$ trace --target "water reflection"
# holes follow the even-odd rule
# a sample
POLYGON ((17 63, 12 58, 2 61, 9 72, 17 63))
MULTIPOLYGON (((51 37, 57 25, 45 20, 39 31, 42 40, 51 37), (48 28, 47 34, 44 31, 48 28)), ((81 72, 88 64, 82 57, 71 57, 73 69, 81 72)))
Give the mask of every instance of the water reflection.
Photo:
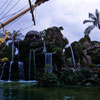
MULTIPOLYGON (((15 88, 13 83, 12 85, 9 81, 8 83, 4 83, 0 84, 0 100, 23 100, 23 95, 24 97, 23 92, 23 87, 17 89, 16 85, 15 88)), ((18 86, 18 85, 17 84, 17 86, 18 86)))
POLYGON ((0 100, 4 100, 3 97, 3 88, 0 87, 0 100))
POLYGON ((72 97, 70 97, 72 96, 64 96, 64 100, 75 100, 73 95, 72 97))
POLYGON ((9 90, 5 90, 7 89, 3 88, 3 84, 0 84, 0 100, 10 100, 11 98, 11 92, 12 94, 10 87, 9 90))
POLYGON ((45 88, 35 87, 34 86, 33 82, 1 82, 0 80, 0 100, 100 100, 100 94, 99 96, 100 88, 100 87, 92 87, 78 88, 80 89, 75 88, 59 87, 55 88, 57 87, 50 88, 52 87, 45 88))

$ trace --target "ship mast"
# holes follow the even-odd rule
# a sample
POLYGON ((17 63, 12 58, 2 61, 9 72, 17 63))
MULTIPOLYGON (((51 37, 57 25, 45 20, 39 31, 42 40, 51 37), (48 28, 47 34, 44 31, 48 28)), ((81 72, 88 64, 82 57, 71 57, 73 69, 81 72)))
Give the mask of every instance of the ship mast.
POLYGON ((30 10, 30 12, 32 16, 32 20, 34 24, 35 25, 36 25, 34 16, 33 12, 32 3, 31 5, 31 0, 29 0, 30 10))
POLYGON ((7 25, 22 15, 26 13, 30 10, 31 10, 32 7, 32 9, 40 5, 40 4, 45 2, 47 0, 41 0, 41 1, 33 5, 32 6, 31 4, 31 8, 29 8, 26 9, 20 13, 10 19, 6 21, 0 25, 0 29, 7 25))

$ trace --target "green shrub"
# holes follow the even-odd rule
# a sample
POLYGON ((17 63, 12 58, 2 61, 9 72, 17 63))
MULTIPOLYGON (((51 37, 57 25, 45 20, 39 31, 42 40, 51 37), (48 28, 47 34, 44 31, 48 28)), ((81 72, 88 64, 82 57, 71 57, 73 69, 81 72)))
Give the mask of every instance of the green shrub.
POLYGON ((59 72, 60 71, 62 66, 63 66, 64 62, 63 56, 62 53, 62 49, 58 47, 55 48, 54 49, 53 47, 52 52, 56 52, 53 57, 53 61, 56 65, 59 72))
POLYGON ((73 84, 74 83, 75 75, 75 74, 72 69, 71 69, 61 72, 61 75, 59 81, 60 79, 61 84, 73 84))
POLYGON ((74 72, 72 69, 71 69, 61 72, 61 75, 59 81, 60 79, 61 84, 65 84, 66 86, 66 84, 70 85, 74 85, 78 83, 84 81, 82 80, 86 80, 86 79, 91 77, 91 72, 87 69, 82 69, 74 72))
POLYGON ((84 79, 90 78, 92 74, 92 73, 89 69, 85 68, 84 68, 80 70, 80 72, 84 77, 84 79))
POLYGON ((3 57, 7 57, 10 61, 11 59, 11 45, 3 47, 0 47, 0 59, 5 58, 3 57))
POLYGON ((75 74, 75 82, 78 83, 78 82, 82 82, 83 79, 84 81, 84 76, 80 71, 76 71, 75 74))
POLYGON ((58 79, 56 75, 54 73, 50 72, 45 72, 45 74, 44 72, 40 78, 39 77, 38 83, 39 85, 48 86, 53 86, 58 85, 58 79))
POLYGON ((47 72, 48 71, 49 72, 51 67, 50 64, 47 64, 45 67, 45 71, 47 72))
POLYGON ((99 52, 91 55, 92 61, 92 62, 96 64, 100 64, 100 53, 99 52))
POLYGON ((98 78, 100 78, 100 70, 97 71, 98 78))
POLYGON ((89 64, 88 67, 91 68, 96 68, 97 67, 96 64, 89 64))
POLYGON ((44 67, 47 69, 49 69, 50 68, 50 64, 49 64, 44 67))
POLYGON ((56 48, 53 48, 52 52, 56 52, 59 56, 62 56, 62 49, 58 47, 54 47, 56 48))

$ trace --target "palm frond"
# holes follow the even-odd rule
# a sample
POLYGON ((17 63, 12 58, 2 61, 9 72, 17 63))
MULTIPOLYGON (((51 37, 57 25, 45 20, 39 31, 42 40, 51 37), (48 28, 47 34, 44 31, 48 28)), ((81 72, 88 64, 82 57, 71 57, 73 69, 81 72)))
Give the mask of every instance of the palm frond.
MULTIPOLYGON (((22 40, 25 36, 21 33, 18 31, 20 30, 14 32, 17 34, 15 34, 14 39, 16 41, 22 40)), ((13 34, 14 34, 14 33, 13 32, 13 34)))
POLYGON ((91 13, 89 13, 89 18, 90 18, 96 21, 96 17, 91 13))
POLYGON ((92 22, 93 23, 95 21, 88 20, 84 20, 83 23, 84 24, 88 22, 92 22))
POLYGON ((93 25, 91 25, 87 27, 84 32, 85 35, 89 35, 91 31, 95 26, 93 25))
POLYGON ((99 20, 99 14, 98 9, 96 9, 95 14, 97 18, 98 22, 99 20))

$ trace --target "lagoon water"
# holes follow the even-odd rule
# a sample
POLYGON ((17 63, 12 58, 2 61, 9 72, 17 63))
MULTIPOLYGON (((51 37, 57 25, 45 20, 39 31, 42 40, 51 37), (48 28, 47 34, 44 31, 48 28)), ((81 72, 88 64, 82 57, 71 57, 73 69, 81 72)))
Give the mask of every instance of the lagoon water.
POLYGON ((100 100, 100 87, 97 86, 93 87, 54 87, 44 88, 36 87, 34 86, 34 82, 26 82, 22 81, 18 82, 7 82, 1 81, 0 84, 0 100, 100 100))

